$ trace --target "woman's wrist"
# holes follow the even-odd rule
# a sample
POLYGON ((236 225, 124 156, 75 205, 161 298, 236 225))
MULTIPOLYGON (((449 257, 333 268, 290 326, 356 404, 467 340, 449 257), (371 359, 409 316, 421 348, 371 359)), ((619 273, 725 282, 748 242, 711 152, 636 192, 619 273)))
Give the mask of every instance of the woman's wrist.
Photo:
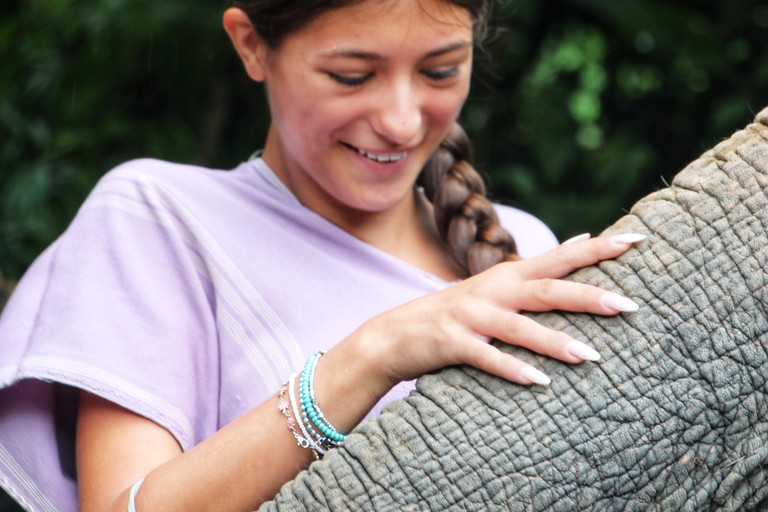
POLYGON ((382 365, 376 354, 377 339, 373 330, 360 328, 319 359, 316 367, 314 385, 316 398, 323 412, 330 422, 340 432, 347 433, 359 423, 373 407, 397 382, 392 382, 391 378, 382 372, 382 365))

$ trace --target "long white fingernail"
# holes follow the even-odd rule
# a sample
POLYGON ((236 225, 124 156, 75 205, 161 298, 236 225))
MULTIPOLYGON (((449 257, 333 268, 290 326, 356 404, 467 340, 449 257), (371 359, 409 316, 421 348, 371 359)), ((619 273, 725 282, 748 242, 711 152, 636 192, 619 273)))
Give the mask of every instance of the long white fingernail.
POLYGON ((548 385, 551 383, 551 379, 545 374, 535 368, 531 366, 524 366, 520 371, 520 375, 525 379, 529 380, 535 384, 544 385, 548 385))
POLYGON ((612 292, 607 292, 602 296, 601 301, 604 306, 623 312, 633 312, 638 310, 639 308, 638 304, 627 298, 612 292))
POLYGON ((565 347, 566 351, 576 357, 590 361, 598 361, 601 357, 597 351, 583 343, 579 341, 574 340, 567 343, 565 347))
POLYGON ((591 238, 590 237, 590 233, 584 233, 571 238, 561 243, 563 244, 560 245, 567 245, 591 238))
POLYGON ((633 233, 628 233, 624 234, 616 235, 611 238, 611 242, 618 244, 632 244, 646 239, 647 237, 646 235, 633 233))

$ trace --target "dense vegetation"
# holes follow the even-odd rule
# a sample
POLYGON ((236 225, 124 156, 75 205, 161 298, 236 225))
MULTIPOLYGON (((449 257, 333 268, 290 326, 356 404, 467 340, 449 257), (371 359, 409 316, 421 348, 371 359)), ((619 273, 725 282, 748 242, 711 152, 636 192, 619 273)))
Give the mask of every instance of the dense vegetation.
MULTIPOLYGON (((689 161, 746 122, 768 102, 768 4, 757 0, 679 1, 620 0, 504 0, 496 3, 496 32, 479 58, 473 94, 462 117, 475 143, 477 165, 487 175, 496 199, 526 208, 547 222, 561 238, 585 231, 598 232, 638 198, 661 185, 689 161)), ((229 168, 245 158, 262 143, 268 119, 262 89, 247 80, 219 25, 223 1, 152 0, 3 0, 0 8, 0 273, 17 280, 35 256, 64 229, 99 176, 121 161, 144 156, 229 168)))

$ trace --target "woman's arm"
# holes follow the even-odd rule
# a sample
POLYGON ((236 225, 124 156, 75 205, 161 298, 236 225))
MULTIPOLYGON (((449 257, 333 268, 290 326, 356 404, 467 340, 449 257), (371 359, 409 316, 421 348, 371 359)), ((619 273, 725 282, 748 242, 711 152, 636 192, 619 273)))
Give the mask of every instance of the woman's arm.
MULTIPOLYGON (((95 395, 81 392, 77 436, 77 462, 81 512, 123 512, 127 510, 130 489, 140 478, 146 478, 135 500, 137 511, 250 511, 275 495, 282 484, 291 479, 315 458, 310 450, 300 448, 286 426, 286 418, 278 411, 276 395, 185 453, 169 432, 153 422, 95 395)), ((365 354, 349 353, 359 345, 350 342, 346 347, 331 351, 319 361, 315 386, 323 411, 340 431, 350 431, 387 391, 386 384, 370 378, 374 373, 367 363, 365 354)))
MULTIPOLYGON (((319 360, 315 381, 316 395, 326 417, 340 432, 350 431, 394 384, 442 367, 457 364, 468 364, 521 384, 543 383, 541 372, 486 343, 492 337, 574 364, 589 358, 584 345, 564 334, 541 326, 518 312, 557 309, 611 315, 632 308, 614 294, 591 286, 558 280, 574 270, 623 254, 631 245, 627 238, 603 237, 562 246, 533 259, 501 264, 435 294, 428 295, 371 319, 319 360)), ((126 512, 131 485, 146 476, 136 500, 137 511, 247 511, 272 498, 283 484, 312 462, 312 452, 298 447, 292 434, 287 430, 285 417, 278 411, 276 395, 184 454, 175 439, 161 426, 97 397, 82 393, 77 432, 77 460, 82 512, 126 512)))

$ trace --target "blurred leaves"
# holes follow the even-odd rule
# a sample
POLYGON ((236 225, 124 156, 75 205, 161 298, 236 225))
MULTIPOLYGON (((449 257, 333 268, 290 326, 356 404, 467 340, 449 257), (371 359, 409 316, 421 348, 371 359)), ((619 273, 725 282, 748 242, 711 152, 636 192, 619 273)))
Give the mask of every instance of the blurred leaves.
POLYGON ((674 174, 710 147, 751 121, 757 111, 768 105, 768 5, 765 1, 743 0, 705 2, 686 1, 664 2, 644 0, 578 0, 562 1, 518 0, 497 2, 496 15, 504 27, 486 49, 493 60, 478 72, 488 87, 475 87, 464 116, 472 120, 474 110, 486 111, 485 124, 466 123, 476 147, 478 166, 486 171, 496 197, 534 213, 550 225, 561 239, 586 231, 597 233, 627 211, 638 199, 669 182, 674 174))
MULTIPOLYGON (((496 198, 531 211, 550 225, 561 239, 584 231, 599 232, 642 196, 661 186, 688 162, 747 122, 768 102, 768 3, 754 0, 660 2, 645 0, 500 0, 495 3, 497 33, 479 53, 477 79, 462 118, 475 143, 477 167, 486 173, 496 198)), ((191 2, 179 0, 4 0, 0 9, 0 272, 17 279, 34 258, 63 231, 99 176, 122 161, 146 156, 223 168, 233 167, 263 143, 269 117, 261 88, 247 79, 219 24, 226 2, 191 2)))
POLYGON ((134 0, 40 0, 5 4, 0 10, 0 149, 0 271, 17 279, 34 257, 64 230, 94 184, 102 174, 122 161, 145 156, 210 165, 232 166, 259 146, 264 137, 267 117, 261 90, 246 79, 219 23, 225 3, 134 0))

